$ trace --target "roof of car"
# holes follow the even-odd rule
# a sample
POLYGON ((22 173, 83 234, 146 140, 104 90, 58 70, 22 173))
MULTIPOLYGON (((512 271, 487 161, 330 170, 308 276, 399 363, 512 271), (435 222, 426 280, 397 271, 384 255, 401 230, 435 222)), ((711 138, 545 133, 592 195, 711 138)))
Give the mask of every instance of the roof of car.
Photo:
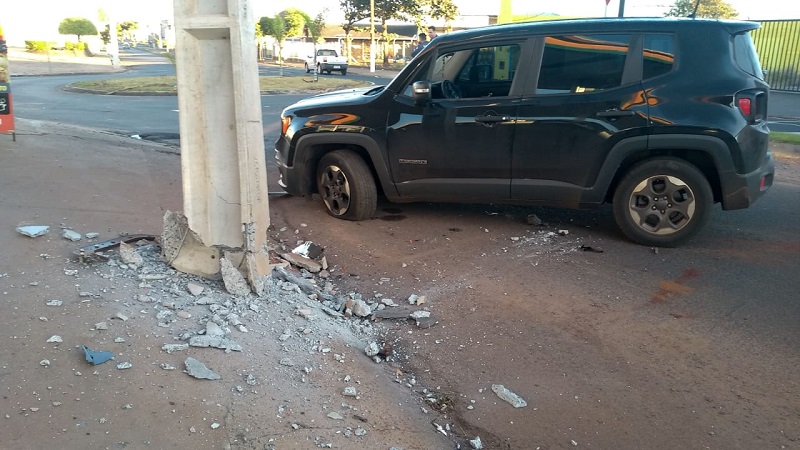
POLYGON ((508 37, 533 33, 594 32, 647 31, 661 32, 687 30, 712 27, 722 27, 733 33, 755 29, 761 26, 755 22, 731 20, 679 18, 590 18, 588 19, 571 19, 525 22, 495 25, 465 30, 439 35, 435 40, 440 42, 461 41, 482 37, 508 37))

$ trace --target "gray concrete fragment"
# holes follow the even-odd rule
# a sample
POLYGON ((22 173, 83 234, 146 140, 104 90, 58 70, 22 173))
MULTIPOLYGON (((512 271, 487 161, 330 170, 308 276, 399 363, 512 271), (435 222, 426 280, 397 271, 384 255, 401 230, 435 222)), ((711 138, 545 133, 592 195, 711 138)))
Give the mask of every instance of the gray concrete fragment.
POLYGON ((530 225, 537 226, 541 226, 543 223, 541 219, 536 215, 535 214, 531 214, 527 216, 527 223, 530 225))
POLYGON ((226 333, 219 325, 209 320, 206 325, 206 336, 211 337, 224 337, 226 333))
POLYGON ((497 384, 493 384, 491 388, 494 393, 501 399, 506 401, 516 408, 519 408, 527 406, 527 402, 513 392, 509 390, 502 385, 497 384))
POLYGON ((367 346, 364 350, 366 356, 371 357, 376 356, 379 352, 380 350, 378 345, 376 342, 372 341, 367 346))
POLYGON ((49 226, 22 226, 15 229, 20 233, 24 235, 32 238, 41 236, 47 234, 49 231, 49 226))
POLYGON ((410 316, 413 319, 418 320, 424 318, 430 317, 430 311, 419 310, 411 313, 410 316))
POLYGON ((186 373, 191 376, 198 379, 202 379, 217 380, 221 379, 220 375, 206 367, 203 363, 189 356, 185 361, 186 373))
POLYGON ((348 386, 343 389, 342 395, 348 397, 357 397, 357 392, 356 388, 351 386, 348 386))
POLYGON ((209 347, 235 351, 242 351, 241 345, 232 340, 222 337, 198 336, 193 336, 189 342, 189 346, 207 348, 209 347))
POLYGON ((327 417, 332 419, 335 420, 344 420, 344 418, 340 413, 336 412, 332 412, 328 414, 327 413, 327 417))
POLYGON ((365 317, 369 316, 372 312, 370 307, 365 301, 361 300, 356 300, 352 306, 352 310, 353 314, 359 317, 365 317))
POLYGON ((99 237, 99 233, 95 232, 87 232, 84 236, 88 239, 95 239, 99 237))
POLYGON ((120 257, 125 264, 135 269, 143 265, 143 258, 134 247, 124 242, 120 242, 119 249, 120 257))
POLYGON ((162 350, 169 354, 170 354, 177 351, 181 351, 188 350, 189 346, 189 344, 165 344, 162 346, 162 350))
POLYGON ((193 282, 189 282, 187 285, 187 290, 194 296, 198 296, 205 290, 204 286, 198 284, 193 282))
POLYGON ((425 329, 429 328, 438 323, 438 322, 435 318, 431 317, 425 317, 416 320, 416 325, 418 328, 425 329))
POLYGON ((398 307, 394 308, 388 308, 380 310, 373 312, 372 317, 378 319, 406 319, 410 317, 410 314, 416 310, 415 308, 405 307, 398 307))
POLYGON ((65 229, 62 233, 63 238, 73 242, 79 241, 82 239, 82 235, 79 233, 69 229, 65 229))
POLYGON ((479 436, 474 439, 469 441, 470 443, 471 448, 475 450, 481 450, 484 448, 481 440, 479 436))
POLYGON ((318 262, 300 255, 292 253, 284 253, 280 255, 283 259, 289 262, 293 265, 303 268, 313 273, 319 273, 322 269, 322 265, 318 262))
POLYGON ((232 295, 239 296, 247 296, 251 294, 251 290, 249 285, 240 271, 232 265, 232 263, 226 258, 220 258, 220 267, 221 273, 226 290, 232 295))

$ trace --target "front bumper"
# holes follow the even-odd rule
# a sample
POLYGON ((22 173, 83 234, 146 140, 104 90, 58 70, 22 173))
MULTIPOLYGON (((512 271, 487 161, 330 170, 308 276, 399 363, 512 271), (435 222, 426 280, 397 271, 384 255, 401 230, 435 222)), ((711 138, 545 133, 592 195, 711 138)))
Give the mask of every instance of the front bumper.
POLYGON ((724 210, 734 210, 747 208, 757 201, 772 186, 774 179, 775 163, 771 153, 767 152, 763 161, 759 168, 747 174, 740 174, 733 172, 726 172, 720 173, 720 180, 723 192, 721 204, 724 210))

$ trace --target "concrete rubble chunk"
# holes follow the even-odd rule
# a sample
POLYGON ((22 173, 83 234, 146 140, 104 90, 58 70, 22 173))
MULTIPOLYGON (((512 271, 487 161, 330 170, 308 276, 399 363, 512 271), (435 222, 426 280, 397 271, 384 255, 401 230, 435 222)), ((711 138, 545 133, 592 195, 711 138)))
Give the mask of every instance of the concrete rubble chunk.
POLYGON ((410 316, 413 319, 418 320, 424 318, 430 317, 431 313, 429 311, 419 310, 411 313, 410 316))
POLYGON ((61 336, 57 335, 53 335, 45 342, 50 343, 61 343, 63 342, 63 338, 61 336))
POLYGON ((83 236, 79 233, 69 229, 65 229, 62 233, 63 238, 73 242, 79 241, 81 240, 83 236))
POLYGON ((226 258, 220 258, 220 268, 222 277, 226 290, 232 295, 243 297, 251 294, 251 290, 249 285, 240 271, 232 265, 232 263, 226 258))
POLYGON ((95 239, 99 237, 99 233, 95 232, 87 232, 84 236, 88 239, 95 239))
POLYGON ((34 225, 30 226, 21 226, 16 229, 18 232, 26 236, 33 238, 45 235, 49 232, 49 226, 37 226, 34 225))
POLYGON ((143 265, 143 258, 133 246, 122 241, 119 246, 119 251, 120 257, 125 264, 135 269, 143 265))
POLYGON ((357 392, 356 388, 351 386, 348 386, 343 389, 342 395, 346 397, 357 397, 357 392))
POLYGON ((327 414, 327 417, 332 419, 335 420, 344 420, 344 418, 340 413, 336 412, 332 412, 327 414))
POLYGON ((536 214, 531 214, 527 216, 527 223, 530 225, 536 226, 540 226, 544 223, 543 222, 536 214))
POLYGON ((169 354, 170 354, 177 351, 181 351, 188 350, 189 346, 189 344, 165 344, 162 346, 162 350, 169 354))
POLYGON ((481 440, 479 436, 469 441, 471 448, 475 450, 481 450, 484 448, 481 440))
POLYGON ((493 384, 491 388, 494 393, 500 398, 511 404, 514 408, 521 408, 527 406, 527 402, 513 392, 509 390, 502 385, 497 384, 493 384))
POLYGON ((128 369, 132 367, 132 364, 129 362, 121 362, 116 365, 116 368, 119 370, 123 370, 128 369))
POLYGON ((190 281, 187 285, 187 289, 191 294, 192 295, 196 297, 200 295, 204 291, 205 287, 196 283, 190 281))
POLYGON ((312 273, 319 273, 322 269, 322 265, 318 262, 300 255, 292 253, 281 253, 281 258, 298 267, 303 268, 307 270, 312 273))
POLYGON ((211 337, 224 337, 226 333, 219 325, 214 322, 210 321, 206 325, 206 336, 211 337))
POLYGON ((192 357, 188 357, 185 361, 186 373, 191 376, 198 379, 218 380, 221 379, 220 375, 215 372, 207 367, 201 362, 192 357))
POLYGON ((353 303, 352 310, 353 314, 359 317, 365 317, 369 316, 372 312, 370 307, 365 301, 361 300, 357 300, 353 303))
POLYGON ((194 336, 189 340, 189 345, 193 347, 209 348, 216 348, 235 351, 242 351, 241 345, 230 339, 222 337, 198 336, 194 336))
POLYGON ((376 342, 372 341, 367 346, 364 351, 366 355, 366 356, 371 357, 378 355, 378 354, 380 350, 378 345, 376 342))

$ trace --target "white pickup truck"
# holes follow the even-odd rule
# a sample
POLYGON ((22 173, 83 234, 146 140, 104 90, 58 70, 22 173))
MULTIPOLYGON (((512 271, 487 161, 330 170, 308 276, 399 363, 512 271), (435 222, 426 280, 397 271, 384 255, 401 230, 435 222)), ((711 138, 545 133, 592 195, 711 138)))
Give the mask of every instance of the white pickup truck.
POLYGON ((332 49, 318 49, 315 55, 311 55, 306 58, 305 69, 307 74, 316 68, 317 73, 321 73, 325 72, 330 75, 332 71, 340 71, 342 75, 346 75, 348 64, 347 58, 343 56, 339 56, 336 50, 332 49))

